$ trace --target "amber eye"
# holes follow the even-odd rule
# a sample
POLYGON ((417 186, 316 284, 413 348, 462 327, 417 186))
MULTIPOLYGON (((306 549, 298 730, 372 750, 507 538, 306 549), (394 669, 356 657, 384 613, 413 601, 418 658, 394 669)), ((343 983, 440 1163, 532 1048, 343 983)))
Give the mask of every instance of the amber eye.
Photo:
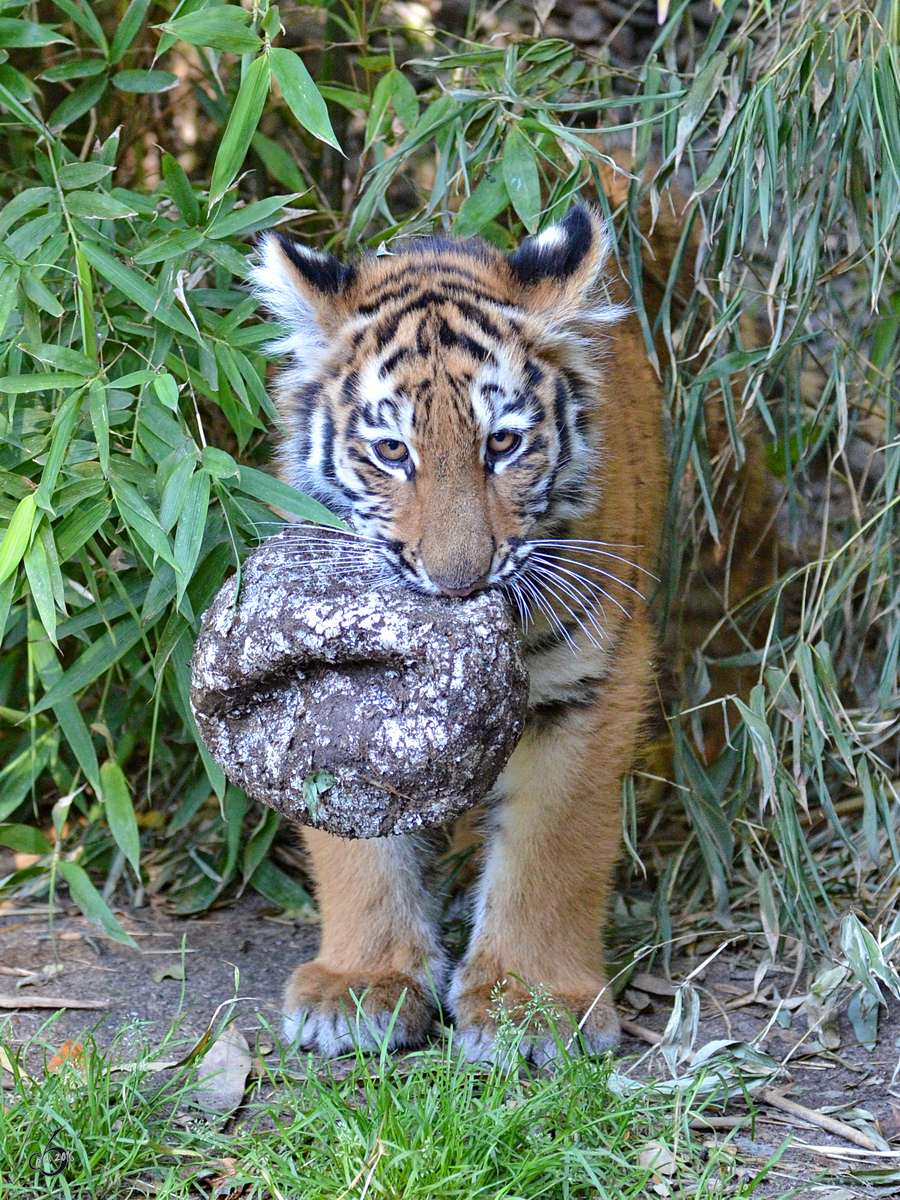
POLYGON ((521 436, 513 431, 508 429, 494 432, 488 439, 487 446, 489 453, 495 456, 502 456, 507 455, 517 449, 521 442, 521 436))
POLYGON ((382 460, 390 464, 395 465, 402 463, 410 456, 406 444, 399 440, 387 438, 374 443, 375 452, 382 460))

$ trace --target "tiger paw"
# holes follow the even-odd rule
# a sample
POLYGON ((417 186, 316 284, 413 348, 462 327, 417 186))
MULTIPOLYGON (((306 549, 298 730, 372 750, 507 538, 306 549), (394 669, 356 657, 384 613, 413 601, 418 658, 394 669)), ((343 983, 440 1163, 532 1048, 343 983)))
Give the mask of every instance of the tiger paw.
POLYGON ((500 976, 500 982, 476 982, 462 967, 451 990, 451 1002, 455 1018, 456 1033, 454 1039, 469 1060, 511 1064, 519 1055, 539 1066, 549 1065, 566 1053, 600 1055, 614 1046, 620 1037, 618 1021, 606 982, 600 978, 590 986, 573 991, 541 987, 531 988, 513 976, 500 976))
POLYGON ((386 1039, 389 1050, 420 1046, 426 1041, 436 1009, 435 999, 429 984, 399 972, 337 972, 313 961, 301 965, 294 971, 285 990, 283 1028, 286 1037, 304 1050, 310 1050, 332 1057, 359 1047, 365 1049, 381 1049, 386 1039))

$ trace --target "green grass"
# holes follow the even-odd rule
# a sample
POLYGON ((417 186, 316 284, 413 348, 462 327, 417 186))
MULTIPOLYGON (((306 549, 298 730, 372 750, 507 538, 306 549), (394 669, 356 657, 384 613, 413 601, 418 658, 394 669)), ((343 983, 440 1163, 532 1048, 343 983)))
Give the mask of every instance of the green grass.
MULTIPOLYGON (((193 1067, 152 1074, 147 1063, 185 1053, 176 1035, 152 1052, 145 1042, 146 1031, 138 1025, 120 1032, 104 1052, 88 1041, 82 1065, 69 1064, 54 1072, 36 1071, 32 1084, 19 1075, 0 1108, 0 1176, 5 1200, 45 1195, 51 1187, 77 1199, 140 1196, 193 1200, 210 1192, 216 1179, 229 1188, 243 1188, 243 1200, 336 1200, 341 1196, 418 1200, 485 1197, 491 1200, 624 1200, 651 1195, 750 1198, 769 1168, 741 1169, 728 1136, 691 1129, 691 1121, 711 1111, 705 1094, 710 1080, 701 1074, 677 1095, 645 1085, 625 1091, 612 1062, 566 1057, 554 1074, 473 1067, 455 1056, 451 1042, 392 1061, 388 1055, 342 1059, 329 1069, 302 1057, 284 1057, 275 1037, 263 1028, 261 1038, 271 1049, 241 1111, 229 1119, 207 1118, 190 1103, 193 1067), (47 1147, 51 1143, 67 1151, 67 1165, 58 1181, 46 1182, 28 1161, 47 1147), (653 1161, 664 1164, 668 1193, 653 1190, 653 1161)), ((51 1022, 38 1040, 18 1049, 19 1063, 50 1056, 53 1039, 51 1022)), ((50 1158, 36 1160, 52 1170, 50 1158)))

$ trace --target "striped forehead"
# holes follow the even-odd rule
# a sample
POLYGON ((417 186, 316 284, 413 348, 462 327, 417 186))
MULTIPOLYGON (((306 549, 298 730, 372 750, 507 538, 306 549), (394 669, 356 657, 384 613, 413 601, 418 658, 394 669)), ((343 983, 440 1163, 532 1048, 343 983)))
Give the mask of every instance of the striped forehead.
POLYGON ((495 350, 494 361, 484 365, 473 382, 470 393, 472 405, 478 425, 485 435, 501 428, 524 434, 539 422, 543 411, 538 389, 543 380, 544 370, 524 354, 521 347, 497 346, 495 350))
POLYGON ((449 346, 429 344, 426 352, 420 352, 413 338, 404 342, 406 353, 400 351, 395 341, 367 361, 358 374, 360 409, 356 430, 370 441, 386 437, 398 438, 413 448, 417 434, 426 436, 432 427, 462 426, 485 438, 500 427, 524 434, 541 420, 542 408, 538 390, 544 372, 528 358, 520 345, 483 341, 484 353, 449 356, 449 346))
POLYGON ((357 388, 359 404, 355 431, 367 440, 376 441, 385 438, 393 438, 411 444, 415 425, 415 404, 413 398, 397 387, 390 372, 385 372, 383 356, 367 361, 359 372, 357 388))

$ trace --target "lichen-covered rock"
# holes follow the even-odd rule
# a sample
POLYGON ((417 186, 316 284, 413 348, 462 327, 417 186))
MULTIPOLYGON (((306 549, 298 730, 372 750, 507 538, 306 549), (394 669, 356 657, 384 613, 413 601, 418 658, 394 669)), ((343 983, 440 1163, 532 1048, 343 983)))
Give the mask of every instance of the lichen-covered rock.
POLYGON ((370 837, 409 832, 452 819, 485 797, 514 749, 523 728, 528 685, 513 618, 502 595, 488 591, 464 600, 419 595, 388 579, 378 554, 354 535, 288 526, 254 553, 243 566, 238 603, 236 576, 227 582, 204 617, 193 659, 191 701, 203 740, 228 777, 250 795, 293 819, 346 837, 370 837))

